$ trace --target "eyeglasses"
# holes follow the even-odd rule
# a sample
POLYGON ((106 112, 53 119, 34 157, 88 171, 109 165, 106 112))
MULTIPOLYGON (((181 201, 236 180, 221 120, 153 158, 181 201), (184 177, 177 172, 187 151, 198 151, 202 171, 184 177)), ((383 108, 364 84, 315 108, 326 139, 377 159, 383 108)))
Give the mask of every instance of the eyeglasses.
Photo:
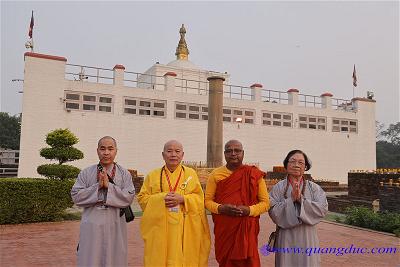
POLYGON ((244 150, 240 149, 228 149, 224 151, 224 153, 229 154, 234 154, 232 153, 238 154, 242 152, 244 150))
POLYGON ((304 165, 305 167, 305 162, 302 161, 290 160, 287 162, 292 165, 294 165, 298 164, 298 165, 303 167, 304 165))

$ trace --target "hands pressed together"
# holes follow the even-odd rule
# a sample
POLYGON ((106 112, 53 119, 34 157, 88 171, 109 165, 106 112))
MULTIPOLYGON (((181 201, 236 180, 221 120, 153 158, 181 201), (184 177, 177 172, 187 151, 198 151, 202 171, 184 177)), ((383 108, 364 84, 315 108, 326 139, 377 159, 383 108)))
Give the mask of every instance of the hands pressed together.
POLYGON ((108 188, 109 180, 106 172, 104 170, 100 172, 99 171, 98 180, 99 184, 99 188, 103 188, 107 189, 108 188))
POLYGON ((165 206, 169 208, 177 206, 184 203, 184 199, 183 196, 174 192, 169 192, 164 198, 165 202, 165 206))
POLYGON ((218 207, 218 213, 224 215, 238 217, 249 216, 250 212, 250 208, 247 206, 240 205, 238 206, 230 204, 223 204, 218 207))
POLYGON ((291 195, 293 202, 300 202, 301 200, 302 195, 301 192, 299 185, 299 183, 296 183, 294 186, 294 188, 291 194, 291 195))

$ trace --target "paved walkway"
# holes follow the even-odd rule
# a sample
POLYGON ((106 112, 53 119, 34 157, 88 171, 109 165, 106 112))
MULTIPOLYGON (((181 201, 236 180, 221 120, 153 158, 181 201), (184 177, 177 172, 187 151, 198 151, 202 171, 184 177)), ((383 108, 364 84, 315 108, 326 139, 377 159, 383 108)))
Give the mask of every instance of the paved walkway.
MULTIPOLYGON (((79 233, 79 221, 69 221, 65 222, 12 225, 0 225, 0 267, 17 266, 41 267, 50 266, 74 266, 76 262, 75 254, 79 233)), ((371 249, 375 247, 397 247, 397 254, 346 254, 342 256, 327 254, 322 255, 322 266, 327 267, 360 266, 364 267, 375 266, 400 266, 400 239, 389 235, 347 227, 327 222, 321 222, 318 226, 318 231, 321 248, 328 247, 348 247, 352 246, 360 248, 365 247, 371 249)), ((128 247, 129 266, 143 266, 143 242, 140 236, 139 229, 140 217, 129 223, 128 232, 128 247)), ((260 246, 265 243, 274 226, 268 215, 261 216, 261 231, 259 237, 260 246)), ((262 266, 274 266, 274 255, 261 256, 262 266)), ((218 266, 215 260, 213 247, 209 259, 209 266, 218 266)), ((212 230, 212 221, 209 215, 210 226, 212 230)))

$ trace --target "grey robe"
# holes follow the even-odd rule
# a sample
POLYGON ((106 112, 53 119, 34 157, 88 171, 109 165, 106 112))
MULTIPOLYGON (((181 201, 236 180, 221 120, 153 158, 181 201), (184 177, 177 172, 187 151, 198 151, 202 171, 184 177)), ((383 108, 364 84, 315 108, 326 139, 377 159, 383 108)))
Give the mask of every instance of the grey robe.
MULTIPOLYGON (((79 249, 77 252, 77 266, 127 266, 127 228, 125 216, 120 217, 120 208, 130 205, 133 201, 135 192, 130 173, 125 169, 117 164, 114 179, 115 185, 110 183, 106 195, 106 204, 109 209, 103 210, 98 208, 98 200, 105 196, 98 189, 99 185, 97 179, 97 165, 91 166, 81 171, 71 191, 71 195, 74 203, 80 207, 84 207, 80 226, 79 249)), ((108 174, 111 175, 111 169, 108 174)))
POLYGON ((274 185, 270 193, 271 208, 269 214, 274 223, 280 227, 276 246, 279 250, 275 252, 275 266, 279 266, 290 267, 294 266, 309 267, 320 266, 320 254, 311 254, 307 248, 319 248, 319 241, 317 235, 316 224, 320 222, 326 214, 328 210, 328 205, 325 193, 320 186, 310 181, 306 181, 304 195, 300 203, 293 203, 291 196, 292 188, 289 182, 287 193, 287 199, 284 198, 284 191, 287 184, 287 178, 274 185))

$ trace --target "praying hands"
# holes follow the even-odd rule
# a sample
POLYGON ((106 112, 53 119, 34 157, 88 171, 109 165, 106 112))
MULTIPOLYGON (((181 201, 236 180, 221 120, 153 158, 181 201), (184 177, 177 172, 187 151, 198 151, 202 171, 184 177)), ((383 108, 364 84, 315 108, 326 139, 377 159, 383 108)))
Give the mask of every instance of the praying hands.
POLYGON ((183 196, 174 192, 168 192, 164 199, 165 201, 165 206, 169 208, 177 206, 184 203, 184 199, 183 196))
POLYGON ((109 179, 108 178, 107 174, 104 170, 100 172, 99 171, 98 180, 99 184, 99 188, 108 188, 109 179))
POLYGON ((299 202, 301 199, 302 195, 299 187, 299 183, 295 183, 294 186, 294 188, 291 195, 293 202, 299 202))

